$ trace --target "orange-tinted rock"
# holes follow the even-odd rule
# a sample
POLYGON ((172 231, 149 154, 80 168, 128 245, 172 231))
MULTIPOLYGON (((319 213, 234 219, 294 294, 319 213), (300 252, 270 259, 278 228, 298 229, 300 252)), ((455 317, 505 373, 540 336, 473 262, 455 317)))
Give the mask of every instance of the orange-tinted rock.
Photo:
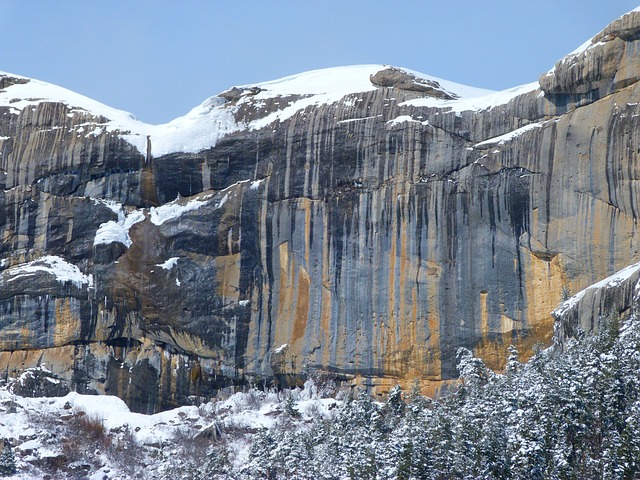
MULTIPOLYGON (((456 377, 456 350, 463 346, 475 350, 491 367, 502 368, 509 343, 516 343, 525 358, 536 342, 551 343, 554 309, 565 290, 577 291, 638 260, 639 164, 640 150, 639 15, 636 11, 609 26, 584 53, 568 56, 536 84, 507 99, 465 109, 446 97, 387 83, 411 81, 410 77, 377 80, 381 86, 325 104, 311 104, 288 117, 258 128, 240 128, 201 152, 150 156, 154 146, 141 153, 117 132, 77 135, 80 123, 105 121, 59 103, 44 102, 19 112, 0 106, 0 334, 1 358, 14 368, 33 365, 50 355, 57 374, 79 390, 117 393, 142 412, 189 401, 189 396, 214 394, 221 386, 244 382, 294 384, 315 368, 332 372, 342 379, 378 390, 419 379, 430 393, 456 377), (42 269, 23 275, 25 267, 46 255, 59 257, 92 281, 75 283, 42 269)), ((281 110, 305 95, 258 100, 262 89, 230 90, 226 97, 241 125, 281 110)), ((8 77, 0 77, 0 88, 12 88, 8 77)))

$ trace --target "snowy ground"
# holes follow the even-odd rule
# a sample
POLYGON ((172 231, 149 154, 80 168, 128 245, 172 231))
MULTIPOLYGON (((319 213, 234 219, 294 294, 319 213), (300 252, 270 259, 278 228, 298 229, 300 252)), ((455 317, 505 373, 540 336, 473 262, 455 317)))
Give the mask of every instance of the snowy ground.
POLYGON ((131 412, 121 399, 113 396, 93 396, 70 393, 63 397, 26 398, 13 393, 10 382, 0 387, 0 439, 6 439, 11 445, 18 473, 7 478, 17 479, 40 478, 62 479, 67 478, 115 479, 144 478, 190 478, 190 469, 196 469, 211 461, 212 453, 224 450, 232 467, 237 470, 248 460, 249 446, 253 437, 263 430, 290 423, 292 428, 300 429, 313 419, 331 418, 338 403, 335 399, 321 397, 316 386, 309 381, 304 388, 286 392, 265 392, 257 390, 236 393, 225 399, 196 406, 186 406, 153 415, 145 415, 131 412))

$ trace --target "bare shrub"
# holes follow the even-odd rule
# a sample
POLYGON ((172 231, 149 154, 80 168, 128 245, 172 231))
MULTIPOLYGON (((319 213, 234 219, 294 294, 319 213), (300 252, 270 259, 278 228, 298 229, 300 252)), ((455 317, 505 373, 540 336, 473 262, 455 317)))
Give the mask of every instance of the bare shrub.
POLYGON ((79 411, 66 418, 65 429, 65 434, 61 442, 62 452, 70 463, 79 462, 88 462, 95 464, 97 459, 96 452, 109 447, 112 438, 108 435, 102 419, 79 411))
POLYGON ((312 389, 313 387, 318 398, 334 398, 338 392, 339 388, 336 379, 336 375, 330 372, 326 372, 318 370, 309 373, 307 382, 305 384, 305 389, 312 389))
POLYGON ((323 410, 318 402, 314 401, 314 402, 308 404, 304 412, 306 416, 314 420, 320 420, 325 418, 323 410))
POLYGON ((143 474, 140 470, 145 460, 144 450, 137 442, 134 434, 128 425, 125 425, 109 431, 110 440, 109 445, 106 450, 107 456, 118 465, 118 469, 130 479, 144 478, 143 474))
POLYGON ((256 410, 260 408, 264 400, 264 393, 258 390, 252 388, 248 392, 240 394, 243 401, 242 402, 246 408, 243 409, 256 410))

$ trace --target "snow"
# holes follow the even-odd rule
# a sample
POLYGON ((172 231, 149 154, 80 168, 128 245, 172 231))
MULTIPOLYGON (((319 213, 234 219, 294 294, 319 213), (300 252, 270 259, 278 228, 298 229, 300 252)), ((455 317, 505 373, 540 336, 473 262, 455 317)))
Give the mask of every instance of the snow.
MULTIPOLYGON (((63 397, 45 398, 22 398, 0 390, 0 400, 10 398, 17 401, 26 410, 52 413, 57 412, 77 413, 82 411, 90 418, 102 421, 106 429, 110 430, 127 425, 133 430, 137 441, 144 444, 157 443, 171 439, 175 435, 176 425, 184 419, 190 419, 198 418, 198 408, 194 406, 182 407, 152 415, 147 415, 131 412, 124 402, 118 397, 107 395, 83 395, 72 392, 63 397)), ((5 424, 0 426, 0 437, 16 437, 23 436, 27 426, 23 423, 27 420, 19 417, 4 414, 5 424)), ((32 440, 31 443, 22 443, 19 448, 37 448, 37 441, 32 440)))
POLYGON ((264 181, 264 179, 260 179, 252 182, 251 183, 249 187, 250 190, 257 190, 259 187, 264 181))
POLYGON ((338 121, 337 124, 345 124, 354 122, 363 121, 375 118, 378 118, 375 116, 369 116, 367 117, 355 118, 343 120, 338 121))
POLYGON ((277 354, 278 353, 282 352, 284 350, 288 347, 288 344, 283 344, 276 348, 274 348, 273 352, 277 354))
POLYGON ((121 203, 112 200, 93 198, 92 199, 95 205, 101 204, 108 208, 113 212, 118 215, 124 215, 123 207, 121 203))
POLYGON ((466 111, 481 111, 507 104, 508 102, 517 97, 536 90, 540 87, 537 81, 527 84, 511 88, 503 91, 486 93, 475 96, 464 97, 452 100, 443 100, 430 97, 426 98, 420 98, 406 101, 399 104, 401 106, 430 107, 436 107, 447 108, 449 111, 459 113, 466 111))
POLYGON ((110 221, 100 225, 96 233, 94 240, 94 245, 115 243, 113 242, 119 242, 129 247, 131 243, 131 240, 124 228, 115 221, 110 221))
POLYGON ((36 105, 42 102, 60 102, 72 107, 76 107, 111 120, 110 127, 114 129, 120 128, 126 130, 134 128, 140 123, 130 113, 107 106, 90 98, 56 85, 25 77, 0 71, 0 76, 7 75, 16 78, 30 80, 26 83, 13 85, 0 91, 0 106, 10 106, 17 110, 22 110, 27 107, 36 105))
POLYGON ((156 266, 158 266, 163 269, 168 270, 170 270, 176 266, 178 261, 180 257, 173 257, 160 264, 156 264, 156 266))
POLYGON ((370 76, 385 68, 385 65, 354 65, 350 66, 335 67, 313 70, 265 82, 243 86, 242 88, 257 86, 263 90, 253 98, 263 99, 289 95, 329 95, 338 100, 349 94, 357 92, 364 92, 377 89, 370 81, 370 76))
POLYGON ((586 51, 593 45, 592 42, 592 38, 590 38, 571 52, 564 56, 560 61, 564 61, 572 57, 573 57, 577 56, 586 51))
POLYGON ((159 226, 168 221, 173 219, 178 218, 187 212, 199 209, 207 203, 205 200, 197 199, 190 200, 186 203, 180 203, 183 201, 178 199, 158 207, 151 207, 150 212, 150 219, 152 223, 159 226))
POLYGON ((457 96, 462 99, 467 98, 475 98, 485 96, 490 94, 497 93, 493 90, 485 89, 462 84, 437 77, 420 72, 405 68, 401 68, 402 70, 415 76, 419 79, 431 80, 436 82, 446 91, 457 96))
POLYGON ((231 190, 241 185, 249 183, 249 189, 256 189, 264 179, 254 181, 246 180, 242 180, 228 186, 222 190, 214 193, 209 193, 204 195, 200 194, 188 200, 179 197, 175 200, 158 207, 151 207, 150 212, 150 219, 153 224, 160 225, 170 220, 178 218, 187 212, 199 209, 208 203, 210 199, 216 195, 224 194, 212 208, 217 209, 222 208, 231 197, 231 190))
MULTIPOLYGON (((604 45, 606 42, 598 41, 600 42, 593 43, 593 39, 589 39, 574 50, 560 59, 558 63, 563 64, 568 62, 572 62, 579 56, 597 47, 604 45)), ((555 65, 547 72, 546 76, 550 76, 554 74, 556 66, 555 65)))
POLYGON ((638 263, 628 266, 608 277, 584 289, 559 305, 553 312, 553 316, 561 316, 579 303, 586 293, 591 290, 597 290, 603 288, 609 288, 618 286, 626 281, 640 271, 640 261, 638 263))
MULTIPOLYGON (((0 106, 6 106, 16 113, 44 102, 63 102, 74 112, 86 111, 106 119, 104 123, 86 122, 77 129, 77 134, 87 136, 100 134, 104 131, 117 134, 132 144, 144 155, 147 151, 147 136, 151 144, 151 154, 157 156, 175 152, 197 152, 212 146, 225 135, 245 128, 258 129, 278 120, 282 121, 309 106, 336 102, 351 94, 370 91, 379 88, 371 83, 370 76, 389 66, 382 65, 356 65, 315 70, 271 81, 248 85, 239 88, 259 87, 261 91, 256 95, 246 96, 238 101, 238 105, 227 104, 224 99, 216 96, 210 97, 185 115, 165 124, 151 125, 139 121, 130 113, 110 107, 84 96, 50 83, 2 72, 0 74, 30 80, 26 83, 12 85, 0 92, 0 106), (235 115, 239 107, 245 102, 256 102, 289 95, 303 96, 284 108, 244 125, 236 122, 235 115)), ((403 68, 407 72, 421 79, 437 81, 445 91, 463 98, 473 98, 484 95, 491 91, 459 84, 403 68)))
MULTIPOLYGON (((25 398, 11 392, 11 382, 0 386, 0 439, 5 438, 11 440, 15 452, 20 452, 17 458, 19 478, 41 478, 38 468, 39 459, 59 456, 63 450, 69 434, 74 430, 65 430, 70 418, 85 418, 90 422, 103 426, 109 443, 122 441, 122 432, 129 432, 134 443, 124 448, 134 448, 139 454, 140 465, 147 465, 146 478, 158 478, 157 474, 176 460, 175 455, 190 447, 182 444, 210 427, 222 431, 227 444, 233 452, 231 460, 238 469, 248 460, 250 440, 264 430, 280 426, 284 420, 292 422, 292 427, 301 430, 306 429, 312 420, 329 420, 334 418, 341 401, 325 397, 312 380, 307 380, 303 389, 297 388, 288 392, 251 390, 236 393, 228 397, 197 406, 185 406, 151 415, 131 412, 122 399, 109 395, 84 395, 72 392, 62 397, 25 398), (300 415, 296 418, 288 417, 286 411, 289 398, 300 415)), ((87 472, 88 478, 131 478, 121 475, 122 462, 105 456, 98 452, 87 451, 84 458, 100 458, 91 462, 93 471, 87 472)), ((42 366, 35 369, 47 370, 42 366)))
MULTIPOLYGON (((572 62, 577 57, 592 49, 606 44, 606 41, 599 41, 593 44, 594 37, 592 37, 579 46, 571 52, 566 55, 555 64, 560 63, 572 62)), ((635 12, 640 12, 640 7, 636 7, 636 8, 624 14, 617 19, 619 20, 635 12)), ((555 71, 555 65, 547 72, 546 76, 552 76, 555 71)))
POLYGON ((223 135, 241 129, 235 121, 234 115, 235 109, 223 106, 224 99, 211 97, 185 115, 166 124, 152 125, 139 121, 130 113, 110 107, 87 97, 53 84, 13 74, 0 71, 0 76, 6 75, 29 80, 28 83, 11 85, 0 92, 0 106, 11 107, 13 112, 19 112, 44 102, 62 102, 74 111, 86 111, 95 116, 101 116, 107 119, 106 123, 88 123, 77 131, 87 136, 93 135, 104 129, 109 133, 118 132, 120 136, 133 145, 144 155, 147 150, 147 136, 150 137, 152 154, 161 155, 173 152, 196 152, 214 145, 223 135))
POLYGON ((229 194, 227 193, 226 193, 219 202, 216 208, 220 208, 226 203, 229 198, 229 194))
POLYGON ((387 122, 387 125, 392 127, 393 126, 404 123, 409 122, 428 124, 428 122, 422 122, 418 120, 415 119, 409 115, 401 115, 387 122))
POLYGON ((544 122, 535 122, 502 135, 485 140, 474 145, 474 148, 490 148, 491 146, 502 145, 520 136, 526 132, 538 128, 542 128, 544 122))
MULTIPOLYGON (((330 104, 338 101, 350 94, 371 91, 379 88, 370 82, 370 77, 376 73, 389 67, 385 65, 357 65, 351 66, 337 67, 311 71, 268 82, 245 86, 245 87, 256 86, 263 90, 256 95, 243 101, 257 101, 287 95, 305 95, 306 97, 298 100, 282 110, 270 114, 263 118, 251 122, 248 128, 257 129, 262 128, 277 120, 281 121, 289 118, 299 111, 313 105, 330 104)), ((467 86, 404 68, 400 69, 421 79, 435 81, 439 83, 443 90, 463 98, 468 98, 486 95, 493 91, 467 86)))
POLYGON ((55 277, 57 281, 63 284, 70 282, 79 289, 84 286, 93 287, 93 276, 83 274, 77 266, 69 263, 59 256, 48 255, 41 257, 34 261, 18 265, 5 271, 5 275, 9 276, 7 283, 18 279, 31 276, 39 272, 45 272, 55 277))
POLYGON ((141 152, 146 152, 146 135, 150 136, 152 154, 158 156, 174 152, 190 152, 195 153, 215 145, 219 139, 228 134, 239 130, 243 127, 235 122, 235 115, 236 107, 223 106, 223 99, 216 97, 210 97, 185 115, 165 124, 153 126, 144 124, 137 135, 124 135, 123 138, 137 146, 141 152))
POLYGON ((100 225, 96 233, 94 240, 94 245, 105 244, 109 244, 115 242, 120 242, 128 248, 133 244, 129 234, 130 228, 135 224, 145 220, 144 212, 136 210, 125 216, 124 210, 121 208, 116 212, 119 216, 119 221, 109 221, 100 225))

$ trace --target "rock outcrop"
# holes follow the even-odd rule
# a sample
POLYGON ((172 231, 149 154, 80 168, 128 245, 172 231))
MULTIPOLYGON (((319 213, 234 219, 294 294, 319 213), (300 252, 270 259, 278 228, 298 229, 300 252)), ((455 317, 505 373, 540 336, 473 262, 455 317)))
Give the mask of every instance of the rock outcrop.
POLYGON ((480 92, 392 67, 364 66, 313 72, 273 82, 228 90, 166 126, 147 126, 124 114, 48 84, 8 74, 0 76, 0 362, 7 374, 43 364, 77 391, 118 394, 136 411, 151 412, 212 394, 226 385, 245 382, 292 384, 316 369, 383 391, 388 385, 420 379, 428 392, 456 377, 456 349, 470 347, 494 368, 502 367, 508 345, 515 342, 524 354, 537 342, 551 342, 554 320, 550 313, 560 301, 563 289, 577 291, 638 260, 640 240, 637 227, 640 169, 640 10, 616 20, 584 48, 562 59, 539 82, 499 93, 480 92))
POLYGON ((637 313, 640 305, 640 263, 629 266, 595 284, 588 287, 562 302, 552 313, 555 319, 555 329, 554 344, 562 350, 566 342, 585 333, 591 333, 599 330, 604 322, 615 323, 623 322, 633 313, 637 313))

